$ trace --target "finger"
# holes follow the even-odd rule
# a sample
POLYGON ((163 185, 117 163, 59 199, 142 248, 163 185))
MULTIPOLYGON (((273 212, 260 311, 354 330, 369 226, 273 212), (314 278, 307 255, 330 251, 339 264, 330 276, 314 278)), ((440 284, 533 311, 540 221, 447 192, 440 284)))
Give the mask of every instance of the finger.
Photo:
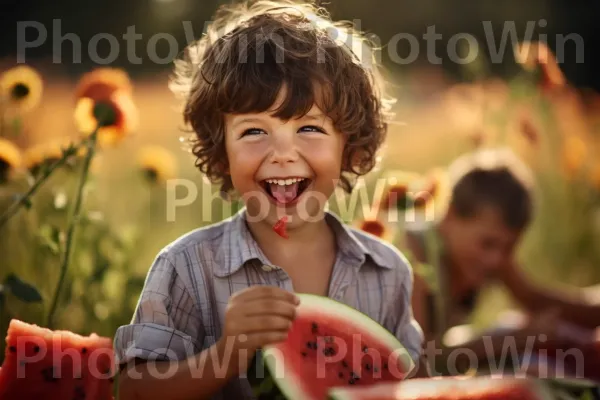
POLYGON ((299 298, 293 293, 275 286, 266 286, 263 285, 259 286, 254 286, 234 294, 231 299, 232 302, 242 302, 251 301, 259 299, 263 299, 280 300, 288 302, 292 304, 298 305, 300 302, 299 298))
POLYGON ((248 347, 255 348, 260 348, 265 346, 279 343, 284 342, 287 338, 287 333, 274 331, 276 332, 260 332, 247 335, 248 347))
POLYGON ((294 320, 296 315, 296 305, 280 300, 268 300, 258 299, 246 303, 245 312, 245 316, 270 315, 275 315, 286 318, 290 320, 294 320))
POLYGON ((257 316, 245 318, 240 321, 240 331, 247 334, 255 332, 277 331, 286 332, 291 328, 291 322, 289 319, 278 316, 264 315, 262 316, 257 316))

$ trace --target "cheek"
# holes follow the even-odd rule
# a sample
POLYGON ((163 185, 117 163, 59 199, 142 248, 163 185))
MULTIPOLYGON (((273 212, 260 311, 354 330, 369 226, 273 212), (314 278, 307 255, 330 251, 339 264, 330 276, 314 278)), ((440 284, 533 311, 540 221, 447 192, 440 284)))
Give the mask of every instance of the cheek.
POLYGON ((260 145, 254 144, 236 144, 230 146, 228 149, 228 156, 230 171, 230 173, 234 182, 241 177, 253 176, 256 172, 262 161, 264 151, 260 145))
POLYGON ((307 147, 304 152, 309 160, 311 165, 315 172, 322 176, 338 177, 341 169, 342 154, 343 150, 334 140, 330 143, 322 143, 307 147))

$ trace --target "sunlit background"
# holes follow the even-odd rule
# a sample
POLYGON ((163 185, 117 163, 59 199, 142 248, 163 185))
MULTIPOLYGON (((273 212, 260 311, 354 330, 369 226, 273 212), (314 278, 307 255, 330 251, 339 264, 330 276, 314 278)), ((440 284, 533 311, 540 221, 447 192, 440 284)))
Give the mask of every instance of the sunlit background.
MULTIPOLYGON (((399 170, 412 171, 428 179, 430 171, 443 167, 464 152, 483 146, 511 146, 534 170, 539 184, 537 214, 518 256, 533 278, 548 285, 566 284, 587 287, 600 283, 600 106, 600 35, 597 28, 600 3, 591 1, 440 1, 332 0, 326 6, 336 19, 357 20, 361 29, 376 35, 381 41, 390 93, 396 97, 395 115, 378 169, 368 176, 365 184, 371 196, 373 178, 399 170), (510 39, 498 64, 489 57, 501 43, 502 31, 514 23, 521 42, 528 26, 533 27, 532 41, 547 41, 550 61, 559 47, 564 50, 555 71, 550 63, 523 63, 514 57, 510 39), (469 34, 478 41, 479 51, 468 64, 453 63, 445 49, 456 34, 469 34), (410 63, 394 63, 389 51, 406 60, 415 48, 408 40, 393 41, 402 32, 418 38, 418 57, 410 63), (440 36, 434 50, 441 63, 432 63, 423 36, 431 25, 440 36), (580 37, 583 62, 578 62, 576 41, 557 42, 557 35, 580 37), (486 35, 485 26, 491 26, 494 36, 486 35)), ((76 90, 83 76, 97 68, 118 68, 127 74, 132 88, 130 97, 139 117, 131 132, 120 132, 114 144, 100 146, 92 161, 70 263, 56 306, 54 327, 86 334, 92 332, 111 337, 118 326, 130 322, 147 271, 158 251, 172 240, 194 228, 226 218, 240 206, 223 202, 194 167, 194 161, 181 138, 186 135, 176 101, 167 85, 173 61, 192 37, 197 39, 220 2, 183 0, 37 1, 3 0, 0 27, 0 73, 25 64, 33 69, 32 89, 42 97, 29 109, 18 111, 4 103, 0 148, 4 179, 0 187, 0 213, 4 212, 35 181, 35 166, 46 158, 59 158, 64 140, 81 138, 74 114, 85 106, 77 102, 76 90), (177 177, 195 182, 192 189, 179 185, 174 196, 181 198, 191 195, 187 190, 198 190, 194 201, 176 208, 175 219, 168 218, 166 181, 177 177), (98 34, 110 34, 117 42, 114 58, 108 64, 89 56, 88 46, 98 34), (19 42, 34 42, 40 33, 47 38, 39 46, 23 49, 19 42), (139 38, 129 49, 123 36, 136 33, 139 38), (149 58, 149 45, 163 61, 149 58), (35 86, 35 73, 41 78, 41 87, 35 86)), ((66 234, 85 152, 50 177, 26 206, 0 228, 0 281, 13 276, 37 288, 43 299, 4 291, 0 305, 0 338, 4 335, 10 317, 45 326, 59 279, 66 234)), ((472 323, 482 329, 511 304, 500 288, 489 288, 481 299, 472 323)), ((356 226, 367 216, 359 209, 342 212, 335 201, 330 207, 356 226)), ((99 58, 110 58, 109 39, 102 39, 97 46, 99 58)))

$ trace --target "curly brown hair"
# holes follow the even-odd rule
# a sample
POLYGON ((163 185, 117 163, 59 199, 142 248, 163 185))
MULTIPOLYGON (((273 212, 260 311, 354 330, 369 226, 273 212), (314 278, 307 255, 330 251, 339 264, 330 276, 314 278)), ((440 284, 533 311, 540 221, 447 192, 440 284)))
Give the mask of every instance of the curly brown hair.
POLYGON ((184 58, 175 62, 175 73, 170 88, 184 99, 184 122, 192 128, 192 152, 196 158, 195 166, 213 183, 221 182, 221 194, 227 196, 233 188, 231 179, 227 173, 228 165, 225 143, 225 113, 265 112, 272 107, 282 87, 286 88, 286 97, 273 115, 284 120, 305 115, 315 104, 333 120, 334 127, 346 137, 340 185, 348 193, 354 186, 348 175, 361 176, 372 170, 376 163, 377 152, 385 139, 390 108, 393 99, 385 97, 374 47, 367 37, 346 22, 332 22, 326 10, 310 3, 287 0, 271 1, 259 0, 221 7, 217 10, 214 20, 203 37, 188 47, 184 58))

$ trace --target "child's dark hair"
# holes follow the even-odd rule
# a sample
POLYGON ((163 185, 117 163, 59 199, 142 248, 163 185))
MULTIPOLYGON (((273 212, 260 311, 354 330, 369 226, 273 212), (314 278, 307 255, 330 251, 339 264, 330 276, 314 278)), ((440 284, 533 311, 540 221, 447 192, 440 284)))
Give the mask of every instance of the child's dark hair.
POLYGON ((324 10, 306 2, 298 3, 290 0, 274 1, 259 0, 222 7, 216 12, 215 19, 201 39, 187 48, 186 59, 176 61, 176 73, 171 85, 172 89, 184 97, 184 120, 193 130, 192 151, 196 158, 196 165, 213 183, 221 182, 221 194, 228 194, 233 187, 227 172, 224 113, 263 112, 269 110, 283 87, 287 88, 285 98, 274 115, 285 120, 305 115, 315 103, 333 121, 334 127, 346 137, 340 185, 349 193, 353 185, 345 174, 364 175, 376 165, 376 154, 385 139, 389 106, 381 91, 378 69, 371 47, 365 37, 346 24, 332 22, 324 10))
POLYGON ((456 214, 462 217, 471 217, 484 206, 491 206, 499 211, 506 226, 513 230, 520 231, 527 227, 533 218, 533 178, 530 170, 513 152, 507 149, 490 149, 467 154, 459 158, 450 166, 449 171, 452 187, 450 206, 456 214))

